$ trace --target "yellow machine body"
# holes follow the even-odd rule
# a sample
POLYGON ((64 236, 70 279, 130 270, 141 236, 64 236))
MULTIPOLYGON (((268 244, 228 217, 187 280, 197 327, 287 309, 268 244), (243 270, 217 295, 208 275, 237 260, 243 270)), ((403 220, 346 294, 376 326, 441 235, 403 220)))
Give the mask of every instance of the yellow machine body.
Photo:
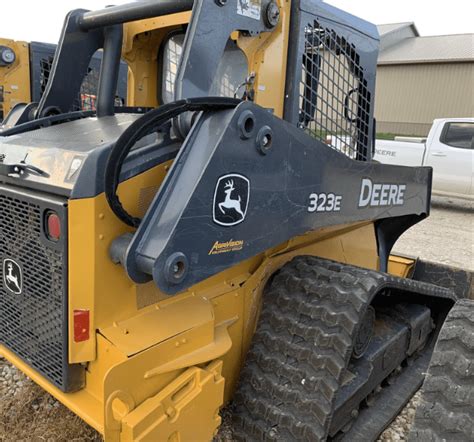
POLYGON ((17 41, 0 38, 0 45, 8 48, 14 51, 16 57, 14 63, 4 66, 0 65, 0 115, 6 116, 13 107, 19 103, 27 103, 31 101, 30 72, 30 67, 29 46, 27 42, 17 41))
MULTIPOLYGON (((88 363, 85 388, 76 393, 66 394, 52 385, 7 349, 0 347, 0 353, 109 440, 209 440, 220 424, 219 409, 230 399, 257 322, 262 292, 271 275, 296 255, 312 255, 373 269, 379 268, 374 224, 349 225, 326 229, 296 238, 220 274, 171 299, 160 292, 153 283, 138 286, 130 281, 120 267, 113 264, 109 258, 108 248, 112 239, 127 230, 108 208, 104 195, 95 198, 71 201, 69 207, 69 257, 70 267, 69 290, 69 312, 71 325, 74 309, 91 311, 90 340, 75 344, 70 333, 70 363, 88 363)), ((167 167, 163 166, 136 177, 122 184, 119 193, 124 204, 133 212, 138 213, 139 193, 163 178, 167 167)), ((390 271, 399 276, 407 276, 415 261, 404 258, 392 257, 390 271)), ((215 244, 209 244, 210 253, 215 244)))
MULTIPOLYGON (((220 424, 219 410, 231 397, 258 320, 262 292, 269 278, 288 261, 299 255, 312 255, 373 269, 379 268, 375 228, 372 222, 326 228, 297 237, 204 281, 185 292, 173 297, 166 296, 152 283, 137 285, 109 258, 109 248, 113 239, 131 230, 116 218, 102 194, 96 197, 69 201, 68 209, 69 261, 69 362, 87 365, 85 388, 75 393, 63 393, 6 348, 0 346, 0 353, 109 440, 210 440, 220 424), (74 342, 74 311, 90 311, 89 340, 74 342)), ((190 12, 130 23, 125 26, 123 57, 129 65, 128 103, 138 106, 157 106, 157 49, 169 32, 189 22, 190 12)), ((263 107, 272 108, 277 116, 282 116, 283 110, 291 1, 283 1, 279 2, 281 17, 275 32, 252 37, 234 33, 232 37, 247 56, 249 71, 255 73, 255 102, 263 107)), ((148 195, 148 203, 167 173, 170 163, 166 163, 122 183, 119 188, 120 199, 131 213, 139 214, 143 209, 143 195, 148 195)), ((17 62, 4 72, 0 69, 0 80, 9 94, 9 107, 16 101, 28 101, 29 84, 26 43, 15 43, 19 56, 17 62)), ((413 260, 392 257, 389 270, 398 276, 407 276, 413 266, 413 260)), ((229 238, 229 243, 209 242, 209 253, 228 253, 239 243, 239 238, 229 238)))

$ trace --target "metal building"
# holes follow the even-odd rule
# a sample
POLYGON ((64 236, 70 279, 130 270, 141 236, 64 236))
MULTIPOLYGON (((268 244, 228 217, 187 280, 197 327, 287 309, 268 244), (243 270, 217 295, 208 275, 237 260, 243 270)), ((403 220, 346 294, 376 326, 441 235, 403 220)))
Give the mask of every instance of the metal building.
POLYGON ((376 97, 377 132, 405 135, 426 136, 435 118, 474 117, 474 34, 467 34, 421 37, 413 23, 384 24, 378 27, 381 38, 381 50, 378 63, 376 97))

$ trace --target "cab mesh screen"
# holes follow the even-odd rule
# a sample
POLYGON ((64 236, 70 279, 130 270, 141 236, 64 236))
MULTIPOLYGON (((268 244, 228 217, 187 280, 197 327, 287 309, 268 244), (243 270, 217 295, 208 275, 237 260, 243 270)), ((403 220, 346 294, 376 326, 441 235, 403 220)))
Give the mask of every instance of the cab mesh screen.
POLYGON ((305 27, 305 45, 302 62, 302 75, 299 91, 299 125, 311 135, 353 159, 366 160, 370 141, 370 124, 371 95, 368 89, 363 70, 359 63, 359 57, 354 46, 338 35, 334 30, 322 26, 315 21, 305 27))
MULTIPOLYGON (((100 70, 96 67, 89 67, 88 72, 84 79, 79 93, 69 111, 96 111, 96 101, 100 70)), ((40 92, 42 96, 46 88, 50 75, 53 62, 53 56, 47 56, 49 57, 42 58, 40 62, 40 92)))

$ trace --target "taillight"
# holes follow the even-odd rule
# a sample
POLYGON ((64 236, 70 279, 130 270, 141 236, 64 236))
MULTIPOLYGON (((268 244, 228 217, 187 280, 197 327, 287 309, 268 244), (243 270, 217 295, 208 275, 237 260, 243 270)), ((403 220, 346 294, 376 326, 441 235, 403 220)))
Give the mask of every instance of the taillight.
POLYGON ((74 322, 74 342, 83 342, 89 340, 90 336, 89 337, 90 319, 90 310, 74 310, 74 314, 73 318, 74 322))
POLYGON ((50 240, 55 241, 59 241, 61 234, 61 221, 57 213, 53 211, 48 211, 45 218, 45 223, 46 235, 50 240))

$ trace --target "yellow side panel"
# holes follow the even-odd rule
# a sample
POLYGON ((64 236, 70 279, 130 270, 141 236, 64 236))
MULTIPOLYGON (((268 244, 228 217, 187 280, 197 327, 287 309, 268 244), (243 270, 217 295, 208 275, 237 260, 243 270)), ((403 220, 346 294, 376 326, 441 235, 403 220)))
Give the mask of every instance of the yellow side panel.
MULTIPOLYGON (((164 341, 147 350, 129 358, 109 369, 103 379, 103 403, 105 407, 105 421, 104 426, 105 436, 110 438, 120 430, 120 421, 125 415, 134 410, 151 397, 159 393, 189 368, 210 362, 219 358, 228 351, 232 344, 229 338, 224 325, 216 328, 214 335, 215 339, 200 327, 188 330, 164 341), (114 398, 119 398, 126 406, 127 411, 117 416, 114 398)), ((218 408, 222 402, 223 394, 219 398, 218 408)), ((204 327, 213 326, 212 321, 204 327)), ((101 357, 108 357, 101 352, 101 357)))
POLYGON ((212 307, 209 301, 200 297, 189 296, 185 302, 169 303, 159 308, 151 308, 141 311, 135 316, 124 321, 116 322, 111 326, 100 330, 101 334, 114 344, 124 354, 131 356, 169 338, 177 335, 183 331, 183 322, 188 329, 197 328, 209 323, 211 334, 214 330, 214 317, 212 307))
POLYGON ((394 255, 389 256, 388 269, 388 273, 399 277, 406 278, 410 278, 414 270, 415 265, 417 260, 413 259, 394 255))
POLYGON ((0 38, 0 45, 8 47, 14 51, 16 56, 16 60, 13 64, 6 66, 0 66, 0 86, 3 86, 3 115, 6 116, 13 106, 19 103, 31 103, 30 66, 29 57, 29 45, 25 42, 18 42, 0 38))
MULTIPOLYGON (((71 363, 79 363, 94 360, 96 356, 95 330, 112 325, 114 321, 118 321, 131 317, 137 311, 136 294, 136 286, 127 276, 122 266, 114 264, 109 257, 109 248, 112 241, 119 236, 131 230, 113 214, 103 193, 95 198, 69 200, 69 254, 69 359, 71 363), (90 314, 89 340, 82 342, 74 342, 74 310, 88 310, 90 314)), ((121 200, 128 210, 137 215, 141 212, 142 195, 147 193, 163 180, 169 166, 168 162, 135 177, 120 185, 118 193, 121 200)))
POLYGON ((221 421, 219 414, 219 408, 223 403, 224 379, 221 375, 222 362, 216 361, 204 369, 194 367, 187 370, 156 395, 146 401, 125 417, 122 421, 121 441, 159 441, 202 441, 211 440, 221 421))

